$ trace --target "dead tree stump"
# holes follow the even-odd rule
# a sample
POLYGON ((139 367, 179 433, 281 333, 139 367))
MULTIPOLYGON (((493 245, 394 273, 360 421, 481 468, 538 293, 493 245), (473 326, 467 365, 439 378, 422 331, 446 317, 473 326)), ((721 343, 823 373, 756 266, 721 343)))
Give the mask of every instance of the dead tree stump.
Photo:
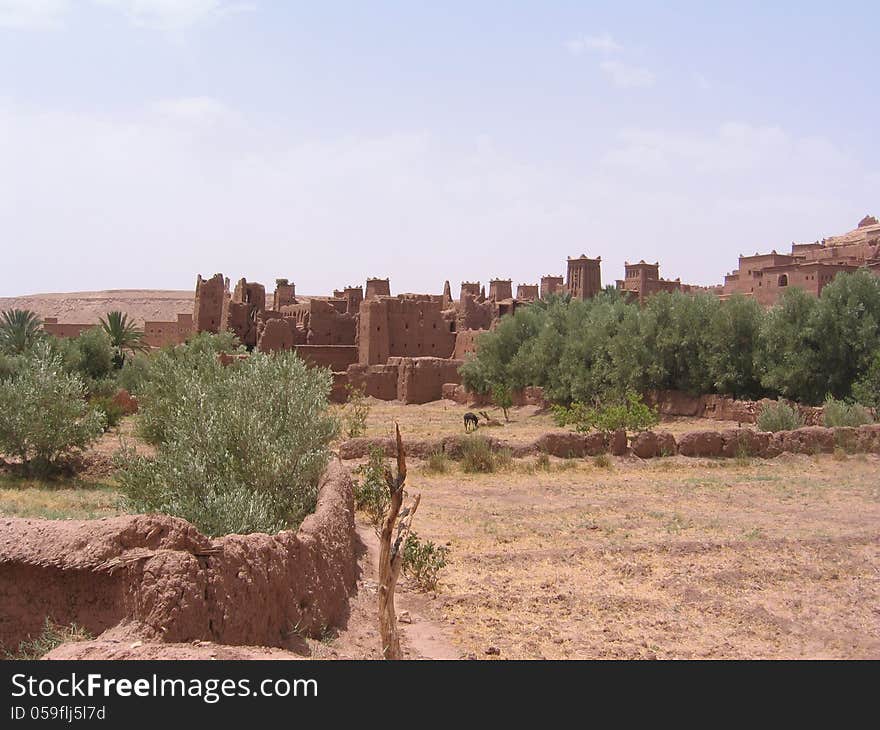
POLYGON ((389 509, 384 520, 380 536, 379 575, 379 625, 382 644, 383 658, 390 660, 402 659, 394 601, 394 594, 402 563, 404 545, 409 534, 413 518, 420 500, 420 495, 416 496, 412 504, 401 511, 404 498, 404 485, 406 477, 405 454, 398 424, 396 426, 397 470, 396 476, 391 473, 390 469, 385 469, 385 478, 391 498, 389 509))

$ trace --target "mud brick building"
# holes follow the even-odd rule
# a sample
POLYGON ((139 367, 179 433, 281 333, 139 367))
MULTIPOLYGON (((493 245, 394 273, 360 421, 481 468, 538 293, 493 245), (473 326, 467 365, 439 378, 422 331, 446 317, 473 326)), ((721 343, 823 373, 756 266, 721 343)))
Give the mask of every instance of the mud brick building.
POLYGON ((740 256, 738 268, 726 275, 721 295, 725 298, 737 293, 753 298, 763 305, 774 305, 787 287, 797 287, 814 296, 819 296, 822 290, 838 273, 855 271, 861 268, 866 268, 876 274, 880 274, 880 223, 874 216, 865 216, 852 231, 813 242, 801 243, 792 242, 789 254, 781 254, 774 250, 769 253, 740 256))

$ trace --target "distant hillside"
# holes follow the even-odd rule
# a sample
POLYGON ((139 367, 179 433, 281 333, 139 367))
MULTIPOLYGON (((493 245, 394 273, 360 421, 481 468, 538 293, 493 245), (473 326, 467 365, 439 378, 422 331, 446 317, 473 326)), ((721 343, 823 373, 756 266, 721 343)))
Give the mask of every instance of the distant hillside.
POLYGON ((109 311, 119 310, 125 312, 140 326, 145 320, 160 321, 175 321, 178 313, 193 313, 194 291, 160 290, 109 290, 93 292, 50 293, 0 298, 0 311, 12 308, 32 310, 42 317, 57 317, 60 323, 95 323, 109 311))

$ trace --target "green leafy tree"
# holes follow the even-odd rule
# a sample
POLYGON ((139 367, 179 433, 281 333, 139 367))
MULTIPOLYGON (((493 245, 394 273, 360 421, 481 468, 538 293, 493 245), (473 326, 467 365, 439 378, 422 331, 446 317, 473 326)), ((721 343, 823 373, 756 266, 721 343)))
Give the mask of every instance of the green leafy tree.
POLYGON ((768 311, 762 324, 757 359, 763 387, 773 393, 795 401, 815 404, 823 401, 827 388, 827 379, 821 370, 820 343, 823 333, 817 329, 817 318, 818 300, 797 288, 789 288, 783 295, 779 303, 768 311))
POLYGON ((109 338, 103 328, 95 327, 83 331, 78 337, 67 340, 67 358, 70 366, 85 377, 94 380, 100 380, 108 377, 112 374, 114 367, 114 351, 109 338))
POLYGON ((329 414, 327 398, 331 383, 329 370, 308 367, 293 351, 273 354, 252 353, 225 366, 218 364, 217 354, 208 350, 176 352, 176 348, 157 357, 158 371, 138 400, 145 421, 163 426, 152 431, 156 454, 147 458, 127 451, 120 459, 119 486, 133 510, 171 514, 190 521, 206 534, 214 536, 231 533, 270 532, 295 528, 316 505, 319 479, 330 457, 329 444, 338 431, 338 422, 329 414))
POLYGON ((62 458, 85 448, 103 432, 104 416, 86 404, 84 383, 78 375, 67 371, 61 357, 45 342, 34 347, 34 352, 12 376, 0 382, 0 452, 20 459, 23 468, 29 473, 45 475, 55 470, 62 458))
POLYGON ((107 335, 115 351, 114 362, 116 368, 120 369, 124 366, 127 353, 143 352, 149 349, 144 340, 144 334, 142 330, 138 329, 133 321, 129 319, 127 314, 119 311, 112 311, 107 314, 106 318, 101 318, 100 323, 102 328, 107 335))
POLYGON ((865 371, 853 385, 852 389, 853 397, 857 402, 869 407, 880 408, 880 351, 875 353, 873 358, 865 371))
POLYGON ((756 357, 760 343, 761 323, 764 313, 761 307, 755 300, 738 294, 714 308, 709 326, 708 365, 714 389, 719 393, 732 395, 739 398, 758 398, 763 393, 756 357))
POLYGON ((832 282, 823 288, 815 313, 814 328, 816 335, 817 366, 822 376, 824 391, 819 396, 820 401, 826 394, 838 399, 850 398, 853 383, 869 370, 876 352, 880 351, 880 279, 865 268, 850 274, 838 274, 832 282))
POLYGON ((0 312, 0 350, 8 355, 20 355, 30 350, 36 341, 43 337, 42 322, 38 315, 31 310, 11 309, 0 312))
POLYGON ((509 410, 513 404, 512 392, 510 386, 502 383, 495 383, 492 388, 492 396, 494 404, 498 407, 502 409, 505 421, 509 421, 509 410))

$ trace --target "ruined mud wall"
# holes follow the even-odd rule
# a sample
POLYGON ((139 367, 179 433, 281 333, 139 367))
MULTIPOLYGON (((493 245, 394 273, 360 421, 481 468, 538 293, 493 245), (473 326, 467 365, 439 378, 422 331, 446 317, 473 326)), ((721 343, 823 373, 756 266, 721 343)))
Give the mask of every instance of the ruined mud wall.
POLYGON ((184 520, 160 515, 127 516, 88 521, 61 521, 14 519, 0 520, 0 643, 11 650, 29 636, 38 636, 47 617, 62 625, 75 622, 96 635, 117 625, 144 639, 180 642, 207 640, 223 643, 288 647, 293 630, 314 635, 344 621, 356 577, 354 509, 350 477, 342 465, 334 461, 323 475, 316 511, 305 519, 299 530, 273 535, 257 534, 209 539, 184 520))
POLYGON ((414 358, 389 358, 388 365, 398 365, 397 400, 406 403, 425 403, 441 399, 444 383, 452 382, 461 383, 461 377, 458 371, 464 361, 441 358, 427 357, 418 357, 414 358))
MULTIPOLYGON (((735 421, 741 423, 756 423, 758 415, 766 404, 775 403, 775 401, 764 399, 757 401, 737 400, 729 396, 713 394, 693 395, 679 391, 655 391, 646 395, 645 402, 652 407, 656 407, 662 416, 672 416, 702 418, 716 420, 735 421)), ((806 425, 821 425, 823 407, 809 407, 790 402, 801 414, 806 425)))
POLYGON ((193 327, 195 332, 207 332, 218 333, 226 328, 227 310, 229 298, 228 281, 222 274, 218 273, 209 279, 204 279, 198 274, 194 302, 193 327))
POLYGON ((455 333, 450 331, 449 326, 443 317, 442 302, 422 298, 414 299, 384 297, 376 299, 367 298, 360 305, 358 329, 359 363, 365 365, 385 364, 390 357, 428 357, 449 358, 453 353, 455 342, 455 333))
POLYGON ((347 371, 348 381, 353 388, 362 389, 367 396, 383 400, 397 400, 398 373, 399 369, 397 365, 369 365, 352 364, 347 371))
POLYGON ((456 333, 456 337, 453 358, 458 360, 462 360, 477 353, 477 338, 487 330, 463 330, 456 333))
MULTIPOLYGON (((630 435, 621 430, 608 435, 597 433, 582 434, 563 430, 549 432, 532 441, 510 442, 491 436, 484 436, 493 451, 508 450, 514 458, 544 453, 562 458, 581 458, 606 453, 619 456, 632 455, 643 459, 681 455, 687 457, 714 458, 748 457, 772 458, 784 453, 809 454, 832 453, 838 447, 850 453, 880 453, 880 423, 853 428, 808 427, 777 433, 757 432, 746 428, 717 431, 695 431, 678 436, 662 431, 648 431, 630 435)), ((460 458, 462 443, 469 436, 449 436, 435 439, 406 440, 404 444, 407 455, 422 459, 435 452, 442 452, 454 459, 460 458)), ((344 441, 337 450, 341 459, 358 459, 368 455, 371 448, 378 447, 391 457, 395 452, 395 444, 392 438, 356 438, 344 441)))
POLYGON ((325 367, 334 372, 345 372, 351 364, 356 363, 358 359, 358 347, 353 345, 296 345, 296 353, 308 364, 317 367, 325 367))

